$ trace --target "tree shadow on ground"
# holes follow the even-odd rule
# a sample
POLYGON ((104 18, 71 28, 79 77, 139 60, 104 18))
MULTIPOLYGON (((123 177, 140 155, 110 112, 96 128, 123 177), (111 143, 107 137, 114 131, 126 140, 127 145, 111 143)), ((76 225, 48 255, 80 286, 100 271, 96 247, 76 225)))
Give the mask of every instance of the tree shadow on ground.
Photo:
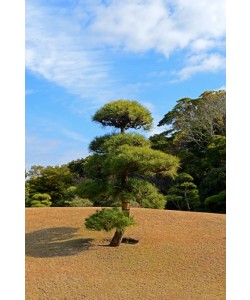
MULTIPOLYGON (((136 244, 140 241, 139 240, 128 237, 123 237, 121 243, 124 244, 136 244)), ((106 238, 108 239, 103 239, 101 242, 105 244, 99 244, 98 246, 104 247, 108 247, 111 245, 109 245, 111 241, 111 238, 106 238)))
POLYGON ((91 241, 94 239, 86 238, 74 238, 74 234, 76 233, 79 228, 63 227, 59 227, 55 228, 50 228, 34 231, 35 232, 26 233, 25 238, 25 251, 27 256, 35 257, 40 258, 62 256, 71 256, 76 254, 80 252, 88 250, 92 246, 91 241))

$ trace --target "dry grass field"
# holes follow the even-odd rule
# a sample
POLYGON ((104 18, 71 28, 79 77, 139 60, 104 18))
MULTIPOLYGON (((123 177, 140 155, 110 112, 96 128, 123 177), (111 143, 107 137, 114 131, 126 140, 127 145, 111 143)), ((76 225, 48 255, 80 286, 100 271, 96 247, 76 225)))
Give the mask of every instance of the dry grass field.
POLYGON ((193 299, 198 300, 209 299, 214 300, 225 299, 226 280, 225 275, 226 264, 225 253, 226 242, 225 237, 226 232, 225 228, 226 216, 218 214, 157 210, 138 208, 131 209, 131 213, 135 218, 137 225, 126 230, 125 236, 139 240, 138 244, 128 244, 122 243, 120 247, 113 248, 108 246, 108 241, 114 233, 97 232, 86 230, 83 225, 86 217, 95 212, 96 208, 26 208, 26 300, 79 300, 83 299, 96 300, 155 299, 160 300, 175 299, 186 300, 193 299))

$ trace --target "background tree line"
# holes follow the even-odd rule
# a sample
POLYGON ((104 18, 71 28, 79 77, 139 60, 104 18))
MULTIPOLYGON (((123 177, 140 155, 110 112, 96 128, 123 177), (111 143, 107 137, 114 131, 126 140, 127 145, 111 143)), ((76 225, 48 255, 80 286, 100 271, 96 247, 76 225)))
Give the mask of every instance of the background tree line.
POLYGON ((129 198, 131 206, 225 213, 226 207, 226 91, 206 91, 197 99, 184 98, 179 100, 173 109, 165 115, 158 125, 163 129, 162 133, 152 136, 148 139, 132 130, 140 129, 149 130, 152 124, 152 117, 150 113, 135 101, 118 100, 107 104, 93 115, 93 121, 98 122, 105 126, 117 127, 121 132, 97 137, 90 143, 89 148, 92 154, 86 158, 75 160, 61 166, 33 166, 26 174, 25 203, 27 207, 48 206, 119 206, 123 198, 129 198))

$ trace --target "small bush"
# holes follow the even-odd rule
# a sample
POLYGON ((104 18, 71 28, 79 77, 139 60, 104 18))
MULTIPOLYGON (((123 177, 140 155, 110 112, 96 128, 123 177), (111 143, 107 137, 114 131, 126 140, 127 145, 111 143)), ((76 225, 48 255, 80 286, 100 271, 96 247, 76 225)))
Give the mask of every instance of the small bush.
POLYGON ((65 204, 69 205, 71 207, 89 207, 93 206, 93 203, 88 199, 76 198, 72 200, 65 201, 65 204))
POLYGON ((52 203, 50 200, 51 200, 51 198, 49 194, 43 193, 44 194, 40 193, 36 193, 38 194, 34 194, 31 199, 30 202, 31 207, 50 207, 52 203))
POLYGON ((125 215, 127 214, 117 208, 115 208, 109 209, 105 208, 99 211, 98 211, 85 220, 85 227, 88 229, 99 231, 104 230, 108 232, 115 228, 117 231, 121 231, 125 229, 127 227, 135 224, 134 218, 131 216, 125 215))
POLYGON ((225 213, 226 211, 226 191, 223 191, 219 193, 219 194, 211 196, 206 198, 204 202, 205 206, 210 212, 214 212, 225 213))

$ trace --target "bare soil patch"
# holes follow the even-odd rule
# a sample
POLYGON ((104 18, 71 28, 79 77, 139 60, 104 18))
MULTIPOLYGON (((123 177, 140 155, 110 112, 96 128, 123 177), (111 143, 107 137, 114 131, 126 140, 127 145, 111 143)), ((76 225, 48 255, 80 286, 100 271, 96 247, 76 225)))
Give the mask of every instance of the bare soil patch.
POLYGON ((141 208, 130 209, 135 218, 137 225, 126 230, 123 242, 120 247, 113 248, 107 246, 114 233, 97 232, 86 230, 84 226, 84 219, 95 212, 96 208, 70 208, 26 208, 26 300, 72 300, 80 300, 84 299, 95 300, 156 299, 160 300, 173 299, 217 300, 225 299, 226 239, 226 215, 216 214, 145 209, 141 208))

